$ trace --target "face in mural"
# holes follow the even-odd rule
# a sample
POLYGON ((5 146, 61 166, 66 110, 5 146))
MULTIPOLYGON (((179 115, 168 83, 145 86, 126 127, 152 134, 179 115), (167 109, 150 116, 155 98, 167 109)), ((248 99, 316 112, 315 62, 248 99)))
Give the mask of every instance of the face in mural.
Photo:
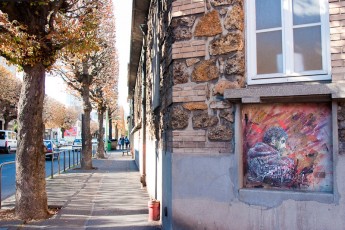
POLYGON ((285 130, 280 127, 271 127, 273 128, 269 128, 265 133, 263 140, 264 143, 268 144, 274 148, 282 155, 283 155, 286 149, 286 142, 288 137, 286 132, 285 131, 285 130))
POLYGON ((244 161, 244 183, 246 187, 303 190, 330 192, 333 190, 332 155, 332 135, 331 108, 329 104, 325 103, 292 103, 287 104, 245 105, 242 110, 243 139, 244 161))

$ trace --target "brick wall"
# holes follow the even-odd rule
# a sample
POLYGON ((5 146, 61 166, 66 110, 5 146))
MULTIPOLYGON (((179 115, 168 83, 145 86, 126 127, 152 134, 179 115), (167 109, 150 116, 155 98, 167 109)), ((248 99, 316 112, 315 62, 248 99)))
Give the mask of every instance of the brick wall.
POLYGON ((173 102, 193 102, 204 101, 206 100, 206 96, 207 90, 206 92, 207 86, 205 85, 196 85, 192 86, 190 85, 186 85, 184 86, 174 86, 173 89, 173 102))
POLYGON ((204 0, 177 0, 172 3, 172 16, 175 17, 183 16, 200 13, 204 13, 205 11, 205 4, 204 0))
POLYGON ((345 0, 329 0, 330 32, 330 38, 331 54, 332 76, 332 81, 345 81, 345 0))
POLYGON ((187 42, 175 42, 172 47, 172 59, 188 58, 204 56, 206 55, 206 49, 205 44, 207 43, 203 40, 195 40, 197 41, 187 42))

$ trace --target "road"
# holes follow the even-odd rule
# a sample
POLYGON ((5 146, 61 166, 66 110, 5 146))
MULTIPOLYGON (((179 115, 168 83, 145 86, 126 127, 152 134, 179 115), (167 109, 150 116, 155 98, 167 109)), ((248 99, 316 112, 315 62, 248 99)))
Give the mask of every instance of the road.
MULTIPOLYGON (((2 169, 1 186, 1 200, 5 199, 15 193, 15 164, 11 164, 7 165, 4 165, 2 169)), ((73 155, 72 146, 66 147, 61 147, 59 153, 60 151, 60 171, 64 169, 64 161, 65 163, 66 170, 69 166, 73 167, 73 155), (65 158, 64 157, 65 154, 65 158)), ((53 164, 53 171, 55 175, 59 171, 58 164, 58 160, 54 159, 53 161, 49 160, 46 160, 46 177, 51 177, 51 172, 52 166, 53 164)), ((0 156, 0 164, 6 162, 15 161, 15 153, 7 154, 2 153, 0 156)), ((75 151, 74 156, 74 162, 77 163, 77 154, 75 151)), ((78 160, 80 163, 80 156, 78 153, 78 160)))

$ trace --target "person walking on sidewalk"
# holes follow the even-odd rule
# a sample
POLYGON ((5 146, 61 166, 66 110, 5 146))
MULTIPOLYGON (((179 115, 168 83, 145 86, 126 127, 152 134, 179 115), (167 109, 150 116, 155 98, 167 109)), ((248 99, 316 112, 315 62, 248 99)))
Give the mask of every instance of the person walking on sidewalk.
POLYGON ((125 139, 122 135, 121 140, 121 144, 123 150, 125 146, 125 139))
POLYGON ((128 149, 130 142, 128 138, 127 139, 127 135, 124 140, 126 147, 126 149, 128 149))
POLYGON ((119 138, 118 141, 117 145, 118 143, 118 149, 121 150, 121 138, 119 138))

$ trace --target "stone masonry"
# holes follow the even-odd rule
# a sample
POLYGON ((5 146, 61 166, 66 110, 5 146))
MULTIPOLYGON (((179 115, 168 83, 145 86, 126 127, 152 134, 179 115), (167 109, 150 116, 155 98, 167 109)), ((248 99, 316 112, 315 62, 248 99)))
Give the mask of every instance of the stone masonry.
MULTIPOLYGON (((330 0, 329 3, 330 27, 330 36, 331 54, 332 76, 332 82, 345 82, 345 16, 344 11, 345 1, 341 0, 330 0)), ((338 103, 338 123, 339 145, 339 154, 345 154, 345 103, 338 103)))
POLYGON ((225 89, 239 88, 244 86, 244 21, 243 4, 241 0, 222 1, 216 0, 205 1, 201 0, 175 0, 172 4, 172 21, 171 25, 174 32, 174 42, 172 46, 173 72, 173 82, 172 101, 174 105, 171 117, 173 130, 172 141, 173 152, 208 153, 230 153, 234 150, 232 144, 233 134, 234 111, 231 104, 222 100, 225 89))

